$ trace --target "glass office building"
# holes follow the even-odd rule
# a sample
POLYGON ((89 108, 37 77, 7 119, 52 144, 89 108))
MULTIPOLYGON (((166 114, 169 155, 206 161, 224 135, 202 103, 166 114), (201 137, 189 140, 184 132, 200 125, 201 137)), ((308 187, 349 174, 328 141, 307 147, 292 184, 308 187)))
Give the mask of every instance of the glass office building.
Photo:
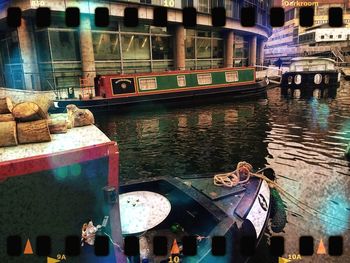
POLYGON ((23 0, 15 3, 22 9, 23 15, 21 27, 9 29, 6 24, 6 8, 12 5, 11 1, 3 2, 0 7, 0 66, 1 70, 0 85, 9 88, 35 90, 48 90, 59 87, 78 87, 80 77, 93 79, 96 75, 141 72, 219 68, 224 67, 237 67, 261 64, 263 60, 263 49, 266 41, 271 34, 271 29, 268 24, 268 16, 267 12, 270 7, 270 1, 254 0, 190 0, 177 1, 169 0, 149 0, 115 1, 81 1, 74 5, 69 1, 56 0, 38 1, 23 0), (35 24, 35 9, 40 6, 50 7, 52 12, 51 23, 48 28, 38 28, 35 24), (254 6, 256 10, 256 27, 242 27, 240 23, 240 7, 254 6), (156 27, 152 25, 153 14, 152 10, 154 6, 163 6, 168 7, 168 27, 156 27), (70 28, 65 25, 65 8, 72 6, 79 7, 81 12, 80 26, 70 28), (211 7, 226 7, 227 22, 225 26, 220 28, 211 26, 211 7), (182 8, 192 6, 197 9, 197 26, 193 28, 184 28, 182 24, 182 8), (139 27, 125 27, 123 23, 123 11, 127 7, 138 7, 139 21, 139 27), (110 14, 110 23, 108 27, 97 27, 94 23, 94 13, 95 7, 108 7, 110 14))

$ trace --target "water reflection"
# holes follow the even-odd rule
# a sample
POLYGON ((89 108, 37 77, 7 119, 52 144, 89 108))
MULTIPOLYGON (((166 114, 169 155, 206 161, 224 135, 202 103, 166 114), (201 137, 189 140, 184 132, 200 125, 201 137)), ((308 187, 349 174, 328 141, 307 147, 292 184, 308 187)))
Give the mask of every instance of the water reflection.
MULTIPOLYGON (((276 171, 278 184, 299 200, 316 210, 316 212, 305 211, 282 196, 286 203, 288 222, 284 230, 285 244, 285 255, 299 253, 298 238, 302 235, 313 235, 316 245, 322 238, 327 248, 328 236, 340 234, 344 236, 344 244, 349 244, 350 188, 350 174, 349 163, 343 154, 350 141, 350 83, 343 82, 335 97, 325 93, 305 97, 300 93, 300 98, 282 96, 279 88, 270 89, 266 97, 249 101, 232 101, 207 105, 178 108, 156 108, 146 111, 132 111, 121 114, 113 114, 96 116, 97 122, 101 129, 118 142, 120 150, 120 180, 161 175, 179 176, 233 170, 238 161, 246 160, 257 168, 267 165, 276 171), (113 131, 109 131, 111 126, 113 131)), ((350 260, 349 246, 344 246, 344 255, 340 257, 331 257, 327 255, 306 257, 300 262, 345 262, 350 260)), ((250 262, 261 262, 261 256, 250 262)), ((271 258, 263 262, 272 262, 271 258)))

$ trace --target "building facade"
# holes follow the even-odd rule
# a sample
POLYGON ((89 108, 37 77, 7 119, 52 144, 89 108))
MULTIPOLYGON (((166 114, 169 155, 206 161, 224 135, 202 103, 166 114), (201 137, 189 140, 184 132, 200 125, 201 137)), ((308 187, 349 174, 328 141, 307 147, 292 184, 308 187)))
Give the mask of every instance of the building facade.
POLYGON ((261 64, 263 60, 263 47, 272 31, 268 24, 268 11, 271 6, 270 1, 252 0, 188 0, 177 1, 169 0, 97 1, 70 1, 42 0, 38 1, 20 0, 16 1, 3 1, 0 7, 0 68, 2 73, 0 77, 0 85, 10 88, 34 90, 48 90, 52 88, 78 87, 81 76, 92 80, 97 75, 121 73, 147 72, 173 70, 202 69, 224 67, 234 67, 261 64), (255 6, 257 11, 257 23, 255 27, 242 27, 240 23, 240 8, 245 6, 255 6), (8 6, 16 6, 22 9, 22 22, 20 28, 8 28, 6 24, 6 12, 8 6), (35 10, 38 6, 51 8, 51 25, 47 28, 37 28, 35 24, 35 10), (154 6, 163 6, 168 7, 168 27, 161 28, 152 26, 153 12, 154 6), (185 29, 182 23, 182 7, 192 6, 197 9, 197 27, 185 29), (226 7, 227 17, 226 26, 218 28, 211 25, 211 8, 216 6, 226 7), (107 28, 96 27, 94 23, 94 11, 96 7, 108 7, 110 14, 110 24, 107 28), (76 28, 70 28, 65 25, 65 12, 66 7, 80 7, 80 26, 76 28), (125 27, 123 23, 123 14, 126 7, 138 7, 139 21, 139 27, 125 27))
POLYGON ((291 58, 298 56, 302 56, 305 54, 315 54, 323 52, 331 51, 342 46, 344 47, 349 45, 349 35, 345 32, 348 32, 350 28, 350 0, 301 0, 297 1, 287 0, 275 0, 273 4, 274 6, 283 7, 285 10, 285 23, 283 27, 275 28, 273 29, 273 33, 268 40, 265 47, 265 63, 267 64, 275 62, 279 57, 287 64, 291 58), (315 9, 314 22, 314 26, 309 28, 301 27, 299 24, 299 7, 309 6, 315 9), (343 10, 343 15, 344 27, 340 28, 329 28, 328 23, 328 9, 331 7, 341 7, 343 10), (314 34, 320 37, 320 41, 313 41, 309 38, 314 34), (328 33, 334 30, 343 32, 343 33, 333 34, 328 33), (338 38, 340 34, 342 37, 338 38))

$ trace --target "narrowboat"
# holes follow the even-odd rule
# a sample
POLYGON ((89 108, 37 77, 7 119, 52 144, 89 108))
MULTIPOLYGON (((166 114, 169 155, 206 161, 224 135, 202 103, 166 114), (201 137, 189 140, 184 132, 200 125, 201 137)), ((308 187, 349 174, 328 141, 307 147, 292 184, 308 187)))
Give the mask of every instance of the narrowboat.
POLYGON ((340 84, 341 73, 336 69, 334 60, 328 58, 312 57, 299 57, 297 58, 293 58, 290 65, 289 70, 282 75, 281 82, 281 93, 286 96, 288 93, 293 94, 295 90, 299 90, 302 96, 306 96, 314 94, 315 90, 319 91, 323 97, 324 93, 331 94, 335 93, 340 84))
MULTIPOLYGON (((54 134, 50 142, 36 143, 0 148, 0 191, 3 195, 0 201, 1 207, 0 220, 4 226, 0 231, 1 236, 19 235, 10 240, 26 243, 26 247, 44 233, 51 239, 51 252, 45 255, 54 259, 60 259, 57 255, 66 254, 70 262, 116 262, 120 263, 139 262, 146 258, 151 262, 168 262, 172 244, 176 238, 179 246, 178 255, 179 262, 245 262, 248 256, 241 253, 241 237, 250 237, 254 246, 258 244, 268 224, 271 202, 269 185, 265 181, 253 176, 245 183, 231 188, 213 185, 213 175, 196 175, 180 177, 167 176, 140 179, 119 185, 119 152, 118 145, 101 132, 95 125, 68 129, 66 134, 54 134), (81 226, 90 221, 99 226, 96 237, 104 237, 102 251, 108 251, 102 256, 95 256, 94 247, 87 244, 80 245, 81 226), (220 257, 213 255, 211 245, 213 235, 226 237, 226 254, 220 257), (140 252, 138 256, 131 257, 124 244, 124 240, 131 235, 140 239, 140 252), (197 254, 191 255, 183 255, 181 247, 185 248, 185 244, 180 244, 184 236, 196 237, 197 254), (153 239, 156 235, 165 237, 168 245, 164 254, 156 256, 153 252, 153 239)), ((17 254, 7 255, 5 250, 0 251, 0 256, 5 262, 16 256, 35 262, 40 262, 41 257, 33 257, 33 252, 26 250, 20 245, 17 254)), ((101 249, 101 239, 95 239, 101 249)), ((36 243, 37 252, 42 244, 36 243)), ((266 169, 260 172, 265 174, 266 169)))
POLYGON ((71 92, 67 94, 67 98, 56 100, 54 102, 54 110, 64 110, 68 104, 74 104, 80 108, 88 108, 94 110, 105 107, 133 103, 137 103, 149 101, 174 100, 179 102, 186 99, 190 99, 199 96, 205 96, 232 93, 238 96, 246 96, 266 91, 267 79, 257 82, 254 67, 215 69, 187 71, 174 71, 147 73, 96 76, 93 89, 88 97, 74 95, 74 89, 70 89, 71 92))

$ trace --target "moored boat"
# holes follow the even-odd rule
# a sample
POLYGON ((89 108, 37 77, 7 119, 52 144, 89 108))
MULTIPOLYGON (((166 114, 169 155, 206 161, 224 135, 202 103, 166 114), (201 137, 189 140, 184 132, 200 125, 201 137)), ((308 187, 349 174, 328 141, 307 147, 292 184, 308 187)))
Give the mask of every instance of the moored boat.
POLYGON ((231 68, 185 71, 174 71, 147 73, 124 74, 114 75, 105 75, 96 77, 94 87, 86 98, 81 95, 77 98, 71 88, 71 94, 67 94, 67 98, 56 100, 54 102, 54 110, 63 111, 68 104, 74 104, 81 108, 87 108, 95 110, 107 107, 118 105, 150 101, 173 100, 180 102, 185 99, 190 99, 194 97, 232 93, 240 97, 258 93, 266 90, 267 80, 256 82, 255 67, 243 67, 241 68, 231 68))
MULTIPOLYGON (((193 256, 178 254, 183 262, 211 262, 219 260, 223 262, 245 262, 248 256, 241 253, 241 237, 250 237, 255 248, 262 236, 267 224, 271 207, 270 192, 267 182, 256 177, 251 177, 244 183, 231 187, 218 186, 213 184, 213 175, 173 178, 169 176, 150 178, 145 178, 119 185, 119 153, 117 145, 111 141, 98 129, 93 125, 70 129, 64 134, 53 135, 52 141, 0 148, 1 161, 0 188, 4 196, 1 201, 2 212, 0 218, 3 223, 12 220, 13 224, 8 224, 0 232, 5 237, 26 230, 24 238, 32 240, 43 232, 48 233, 52 240, 52 253, 56 255, 61 253, 65 237, 79 233, 79 227, 88 218, 98 223, 103 221, 96 236, 106 236, 110 239, 108 256, 100 257, 96 256, 89 244, 84 244, 81 254, 76 256, 74 262, 127 262, 123 249, 123 236, 135 235, 149 242, 148 247, 153 247, 152 239, 155 235, 167 237, 170 245, 175 238, 179 243, 185 235, 197 237, 197 253, 193 256), (211 253, 212 236, 224 236, 226 240, 226 255, 218 257, 211 253), (124 209, 126 205, 136 210, 138 217, 129 217, 124 209), (162 202, 150 202, 146 195, 139 196, 140 191, 156 197, 162 202), (154 219, 151 224, 135 219, 154 219), (132 230, 128 231, 123 222, 129 222, 132 230), (38 222, 28 230, 28 222, 38 222), (135 196, 130 199, 122 199, 124 195, 135 196)), ((168 259, 168 255, 158 256, 140 251, 155 262, 168 259)), ((8 256, 0 252, 0 257, 6 260, 8 256)))
POLYGON ((311 57, 298 57, 291 60, 289 71, 285 72, 282 76, 281 83, 281 94, 286 95, 289 93, 294 94, 295 90, 300 90, 302 96, 312 96, 316 89, 320 91, 322 96, 326 93, 331 94, 329 95, 335 94, 337 89, 340 85, 340 80, 341 74, 335 67, 335 61, 331 59, 327 58, 311 57))

